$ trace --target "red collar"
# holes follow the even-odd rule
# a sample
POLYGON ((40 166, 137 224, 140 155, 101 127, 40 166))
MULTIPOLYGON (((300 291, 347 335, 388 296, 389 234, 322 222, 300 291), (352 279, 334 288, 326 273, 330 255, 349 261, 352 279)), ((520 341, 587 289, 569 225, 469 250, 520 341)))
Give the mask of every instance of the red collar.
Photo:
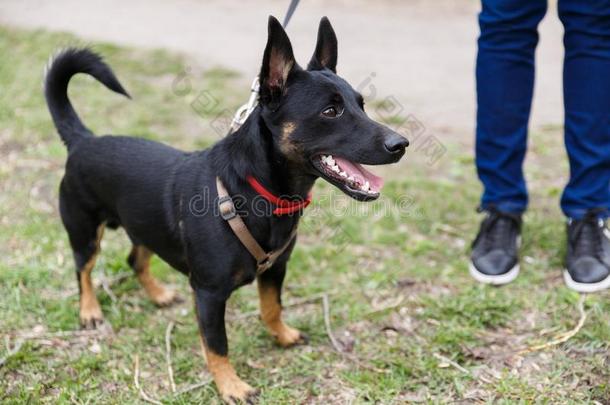
POLYGON ((311 192, 305 200, 293 201, 284 199, 276 196, 268 190, 252 176, 248 176, 247 181, 255 191, 268 201, 278 206, 273 210, 273 214, 277 215, 290 214, 297 212, 311 204, 312 198, 311 192))

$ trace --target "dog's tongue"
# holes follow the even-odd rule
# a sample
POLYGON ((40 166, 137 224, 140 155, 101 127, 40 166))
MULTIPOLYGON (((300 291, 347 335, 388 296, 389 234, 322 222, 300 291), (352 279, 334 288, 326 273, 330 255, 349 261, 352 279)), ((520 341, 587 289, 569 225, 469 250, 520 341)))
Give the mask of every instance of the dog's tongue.
POLYGON ((367 170, 360 164, 351 162, 345 159, 338 157, 333 157, 337 165, 350 176, 353 176, 355 180, 362 184, 368 181, 369 183, 370 190, 374 192, 380 192, 383 185, 383 179, 367 170))

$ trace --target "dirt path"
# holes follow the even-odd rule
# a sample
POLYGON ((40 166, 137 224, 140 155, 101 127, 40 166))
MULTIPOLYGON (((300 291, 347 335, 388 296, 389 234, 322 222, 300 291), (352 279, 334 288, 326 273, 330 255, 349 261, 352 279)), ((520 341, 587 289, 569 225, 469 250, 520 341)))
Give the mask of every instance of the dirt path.
MULTIPOLYGON (((474 92, 474 63, 476 51, 478 1, 474 0, 348 1, 303 0, 288 29, 299 61, 304 65, 313 51, 318 20, 323 15, 328 15, 340 39, 339 72, 352 83, 359 84, 371 77, 379 99, 393 95, 404 108, 403 114, 412 114, 441 137, 457 136, 460 141, 470 144, 475 115, 474 92)), ((78 0, 0 0, 0 23, 22 27, 69 31, 86 38, 110 41, 139 47, 161 47, 189 54, 205 66, 220 65, 242 72, 246 83, 255 75, 266 37, 266 18, 269 13, 283 18, 288 0, 267 0, 254 2, 181 0, 174 1, 156 0, 93 0, 85 2, 78 0)), ((536 94, 532 122, 534 126, 561 123, 563 118, 561 92, 562 29, 553 4, 549 14, 542 24, 536 94)))

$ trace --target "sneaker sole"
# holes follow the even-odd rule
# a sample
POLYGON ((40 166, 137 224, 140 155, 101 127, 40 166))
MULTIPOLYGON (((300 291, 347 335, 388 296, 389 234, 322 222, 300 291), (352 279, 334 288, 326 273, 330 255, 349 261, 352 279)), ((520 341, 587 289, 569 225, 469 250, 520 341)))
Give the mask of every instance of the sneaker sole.
POLYGON ((482 273, 476 268, 472 262, 470 262, 469 267, 469 271, 472 277, 476 280, 482 283, 493 285, 504 285, 509 283, 516 279, 520 271, 520 267, 518 263, 506 273, 499 275, 490 275, 482 273))
POLYGON ((578 292, 583 293, 589 293, 598 292, 610 288, 610 275, 604 279, 598 282, 594 283, 583 283, 574 281, 568 271, 565 268, 563 274, 566 286, 571 289, 578 292))

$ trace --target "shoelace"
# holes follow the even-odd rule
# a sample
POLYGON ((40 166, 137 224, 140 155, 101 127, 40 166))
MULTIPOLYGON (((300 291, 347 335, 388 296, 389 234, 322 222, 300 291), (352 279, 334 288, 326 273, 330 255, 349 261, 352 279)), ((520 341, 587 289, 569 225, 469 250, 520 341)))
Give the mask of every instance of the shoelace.
POLYGON ((589 210, 581 220, 574 221, 573 226, 573 230, 570 236, 570 243, 573 247, 576 256, 591 256, 599 258, 601 254, 604 224, 602 220, 598 219, 598 215, 606 211, 602 208, 589 210))
POLYGON ((483 222, 481 232, 479 233, 479 237, 474 243, 476 244, 481 237, 483 238, 487 248, 492 249, 501 248, 506 249, 510 247, 513 239, 514 232, 518 229, 520 222, 520 217, 518 214, 514 214, 498 211, 495 207, 491 207, 485 210, 489 212, 489 217, 483 222))

